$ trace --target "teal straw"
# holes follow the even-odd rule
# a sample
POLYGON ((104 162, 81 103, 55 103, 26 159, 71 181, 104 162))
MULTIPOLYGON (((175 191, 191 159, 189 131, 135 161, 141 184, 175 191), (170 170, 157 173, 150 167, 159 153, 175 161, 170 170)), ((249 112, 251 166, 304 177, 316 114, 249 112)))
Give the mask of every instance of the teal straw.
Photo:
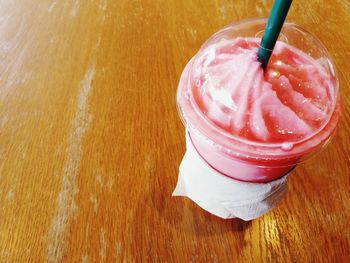
POLYGON ((258 59, 262 64, 263 69, 265 69, 267 65, 271 55, 274 47, 279 35, 286 17, 290 6, 293 0, 275 0, 267 23, 261 43, 258 52, 258 59))

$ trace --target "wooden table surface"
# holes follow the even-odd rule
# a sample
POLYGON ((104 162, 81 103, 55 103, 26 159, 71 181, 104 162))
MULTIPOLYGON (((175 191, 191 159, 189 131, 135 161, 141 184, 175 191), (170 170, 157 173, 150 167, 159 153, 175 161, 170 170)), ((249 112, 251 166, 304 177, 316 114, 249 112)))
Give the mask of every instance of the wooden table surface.
POLYGON ((186 198, 172 198, 171 194, 176 184, 179 164, 185 150, 184 129, 176 111, 175 94, 181 72, 186 63, 212 33, 231 22, 250 17, 266 17, 273 1, 175 0, 170 1, 150 0, 85 0, 58 1, 48 0, 0 0, 0 262, 350 262, 350 161, 349 157, 350 109, 350 5, 348 0, 294 1, 287 19, 303 26, 321 39, 333 57, 338 72, 343 102, 343 113, 339 128, 332 142, 326 149, 306 163, 299 166, 289 180, 289 194, 275 210, 254 221, 224 220, 211 215, 186 198))

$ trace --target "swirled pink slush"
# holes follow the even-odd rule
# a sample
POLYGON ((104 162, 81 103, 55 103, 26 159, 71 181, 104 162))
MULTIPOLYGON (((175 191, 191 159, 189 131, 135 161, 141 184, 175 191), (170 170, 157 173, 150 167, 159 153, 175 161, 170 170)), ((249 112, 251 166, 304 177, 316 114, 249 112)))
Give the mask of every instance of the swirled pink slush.
POLYGON ((229 35, 226 30, 232 30, 229 26, 213 36, 187 65, 182 74, 179 85, 177 98, 180 113, 196 149, 203 159, 215 169, 225 175, 241 180, 255 182, 267 182, 282 176, 294 168, 296 164, 326 143, 335 129, 339 116, 338 84, 333 67, 326 50, 317 40, 295 25, 287 24, 287 29, 299 30, 300 35, 297 40, 309 50, 312 45, 311 38, 315 43, 315 47, 322 56, 317 57, 311 52, 306 52, 301 49, 283 41, 277 42, 265 72, 257 58, 257 53, 261 39, 254 37, 229 35), (304 37, 309 43, 305 44, 300 37, 304 37))

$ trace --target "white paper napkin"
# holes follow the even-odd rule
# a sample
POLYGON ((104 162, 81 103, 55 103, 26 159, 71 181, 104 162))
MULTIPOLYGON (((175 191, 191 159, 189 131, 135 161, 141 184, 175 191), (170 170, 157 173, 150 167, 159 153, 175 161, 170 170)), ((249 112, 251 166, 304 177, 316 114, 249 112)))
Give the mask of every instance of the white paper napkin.
POLYGON ((180 165, 177 185, 172 195, 175 196, 184 196, 189 198, 207 211, 217 216, 225 219, 230 218, 240 218, 247 221, 254 219, 273 209, 281 200, 287 192, 287 178, 290 173, 276 180, 266 183, 252 183, 239 181, 226 176, 213 169, 198 153, 194 147, 187 131, 186 134, 186 152, 180 165))

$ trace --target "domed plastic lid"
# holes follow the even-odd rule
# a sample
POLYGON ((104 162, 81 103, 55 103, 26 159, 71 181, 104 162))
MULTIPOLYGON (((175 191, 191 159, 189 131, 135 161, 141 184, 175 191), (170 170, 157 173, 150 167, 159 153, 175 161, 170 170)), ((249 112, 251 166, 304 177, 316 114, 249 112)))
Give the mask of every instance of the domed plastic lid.
POLYGON ((178 101, 179 111, 187 127, 208 142, 219 148, 223 152, 244 158, 264 159, 265 160, 291 158, 303 156, 302 160, 320 146, 324 145, 335 129, 339 116, 339 106, 338 83, 332 61, 327 51, 318 39, 295 24, 285 23, 266 70, 264 71, 257 59, 257 52, 262 34, 266 23, 266 19, 251 19, 232 24, 224 28, 212 36, 202 47, 188 65, 183 74, 178 90, 178 101))

